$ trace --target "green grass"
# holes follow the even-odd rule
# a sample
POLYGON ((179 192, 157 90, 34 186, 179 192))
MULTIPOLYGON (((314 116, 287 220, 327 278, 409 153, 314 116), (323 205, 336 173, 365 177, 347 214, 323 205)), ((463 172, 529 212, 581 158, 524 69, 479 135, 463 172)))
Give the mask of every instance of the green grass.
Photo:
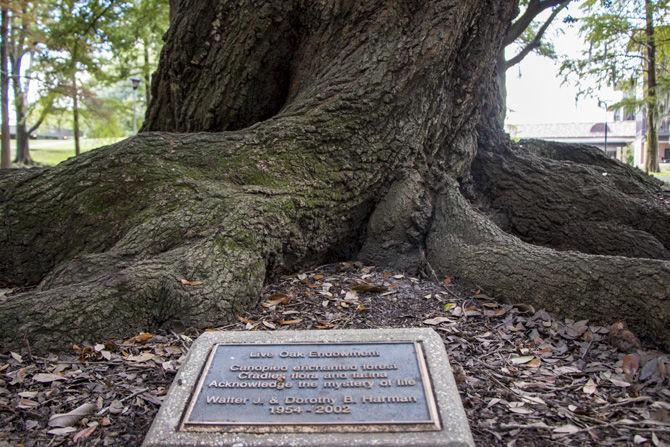
MULTIPOLYGON (((31 155, 34 161, 40 164, 47 165, 55 165, 75 155, 74 140, 69 139, 67 140, 31 140, 29 141, 31 155)), ((122 138, 100 139, 81 138, 80 143, 82 152, 84 152, 119 141, 122 138)), ((14 159, 15 149, 15 140, 11 140, 12 160, 14 159)))
POLYGON ((663 171, 659 172, 652 172, 649 174, 664 182, 669 185, 670 185, 670 171, 663 171))

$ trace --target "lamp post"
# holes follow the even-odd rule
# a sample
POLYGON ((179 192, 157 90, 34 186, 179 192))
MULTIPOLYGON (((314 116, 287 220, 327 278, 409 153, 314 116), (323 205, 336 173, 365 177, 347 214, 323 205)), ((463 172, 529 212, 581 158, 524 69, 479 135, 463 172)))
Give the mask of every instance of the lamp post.
POLYGON ((133 130, 133 135, 137 134, 137 91, 139 87, 141 80, 138 78, 131 78, 130 80, 132 85, 133 91, 132 103, 133 105, 133 120, 132 124, 133 130))
POLYGON ((598 100, 598 105, 599 107, 603 107, 605 111, 604 142, 604 149, 606 156, 608 152, 608 150, 607 152, 608 146, 608 116, 607 114, 608 110, 608 106, 607 102, 602 100, 598 100))

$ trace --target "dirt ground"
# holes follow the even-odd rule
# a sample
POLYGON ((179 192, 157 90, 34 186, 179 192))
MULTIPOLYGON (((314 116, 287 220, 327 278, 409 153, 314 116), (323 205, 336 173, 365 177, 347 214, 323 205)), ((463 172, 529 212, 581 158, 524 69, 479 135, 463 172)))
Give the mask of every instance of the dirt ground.
MULTIPOLYGON (((286 277, 266 287, 261 301, 255 309, 238 317, 239 322, 215 330, 280 330, 400 327, 433 327, 443 338, 477 445, 524 446, 569 445, 623 445, 660 446, 670 445, 670 355, 640 348, 634 335, 620 325, 605 327, 586 321, 563 320, 527 305, 498 303, 484 291, 466 288, 448 277, 435 281, 423 280, 352 263, 341 263, 286 277)), ((31 355, 29 347, 20 352, 0 352, 0 446, 131 446, 140 445, 189 346, 199 332, 192 330, 181 333, 141 333, 127 340, 100 340, 88 345, 74 346, 71 352, 43 357, 31 355)), ((183 287, 198 287, 194 282, 183 287)))

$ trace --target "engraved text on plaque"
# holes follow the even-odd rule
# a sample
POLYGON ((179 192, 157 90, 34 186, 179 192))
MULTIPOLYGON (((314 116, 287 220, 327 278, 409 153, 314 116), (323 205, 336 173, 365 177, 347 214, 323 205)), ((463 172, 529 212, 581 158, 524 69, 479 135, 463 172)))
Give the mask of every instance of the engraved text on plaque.
POLYGON ((360 343, 230 344, 218 344, 214 346, 204 367, 182 421, 181 430, 225 430, 243 426, 290 427, 315 426, 322 430, 332 427, 346 427, 352 431, 397 430, 428 431, 441 429, 421 342, 393 341, 360 343))

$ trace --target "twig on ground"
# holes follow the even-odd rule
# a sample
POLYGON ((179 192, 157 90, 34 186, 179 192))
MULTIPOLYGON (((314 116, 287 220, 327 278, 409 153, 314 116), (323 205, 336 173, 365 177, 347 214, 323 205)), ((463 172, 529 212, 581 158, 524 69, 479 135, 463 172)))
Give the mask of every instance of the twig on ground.
MULTIPOLYGON (((123 398, 118 401, 122 403, 139 395, 144 393, 150 389, 148 388, 144 388, 142 389, 137 391, 128 396, 123 398)), ((98 416, 102 416, 106 414, 109 410, 111 406, 112 405, 110 405, 97 412, 96 415, 98 416)))

